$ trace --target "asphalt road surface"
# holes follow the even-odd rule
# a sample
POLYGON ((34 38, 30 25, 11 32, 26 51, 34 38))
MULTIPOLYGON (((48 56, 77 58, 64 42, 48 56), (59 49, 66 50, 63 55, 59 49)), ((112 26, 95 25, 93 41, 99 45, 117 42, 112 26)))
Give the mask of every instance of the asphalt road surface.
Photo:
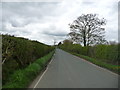
POLYGON ((43 74, 38 76, 36 80, 32 83, 30 87, 35 88, 118 88, 118 75, 110 71, 99 67, 76 56, 70 54, 62 50, 58 49, 56 49, 56 52, 51 62, 46 70, 43 74))

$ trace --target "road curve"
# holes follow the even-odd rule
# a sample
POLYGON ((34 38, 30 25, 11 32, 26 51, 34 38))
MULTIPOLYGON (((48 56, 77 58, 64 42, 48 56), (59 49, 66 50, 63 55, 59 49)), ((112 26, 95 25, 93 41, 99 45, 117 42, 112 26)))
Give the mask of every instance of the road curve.
POLYGON ((70 54, 62 50, 58 49, 56 49, 56 52, 51 63, 49 64, 48 68, 44 73, 44 75, 39 75, 37 79, 32 83, 30 87, 35 88, 118 88, 118 75, 115 74, 110 72, 110 71, 99 68, 92 64, 76 56, 70 54))

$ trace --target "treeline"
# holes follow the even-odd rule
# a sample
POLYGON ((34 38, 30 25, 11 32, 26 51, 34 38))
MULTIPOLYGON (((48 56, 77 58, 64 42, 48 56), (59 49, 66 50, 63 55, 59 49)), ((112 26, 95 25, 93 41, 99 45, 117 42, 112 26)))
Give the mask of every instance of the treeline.
POLYGON ((19 69, 22 69, 34 62, 35 60, 42 57, 52 51, 54 48, 53 46, 49 46, 44 44, 37 41, 34 41, 20 37, 16 37, 9 35, 2 35, 2 81, 3 85, 6 83, 9 78, 10 75, 15 71, 19 69))
POLYGON ((84 47, 79 44, 75 44, 68 43, 64 44, 59 45, 60 48, 69 52, 70 52, 82 55, 88 56, 94 58, 103 62, 104 62, 114 65, 118 65, 118 63, 120 59, 120 44, 106 45, 100 45, 88 46, 84 47))

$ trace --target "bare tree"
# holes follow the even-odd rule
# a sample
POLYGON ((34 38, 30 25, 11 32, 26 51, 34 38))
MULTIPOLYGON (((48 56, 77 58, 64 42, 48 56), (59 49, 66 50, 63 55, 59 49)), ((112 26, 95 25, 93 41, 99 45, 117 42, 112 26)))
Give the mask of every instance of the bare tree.
POLYGON ((104 34, 105 32, 105 28, 101 26, 106 25, 106 20, 104 18, 100 19, 97 17, 97 14, 83 14, 80 16, 75 20, 74 20, 72 24, 68 24, 70 25, 70 31, 71 31, 68 35, 71 37, 72 41, 79 43, 83 43, 85 45, 83 46, 88 46, 94 44, 99 44, 105 42, 104 34))

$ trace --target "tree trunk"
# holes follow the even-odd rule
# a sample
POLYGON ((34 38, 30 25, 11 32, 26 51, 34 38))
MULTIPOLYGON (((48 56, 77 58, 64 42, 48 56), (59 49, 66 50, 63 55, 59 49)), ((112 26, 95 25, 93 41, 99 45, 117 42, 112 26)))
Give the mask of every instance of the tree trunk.
POLYGON ((83 35, 84 42, 84 46, 86 46, 86 39, 85 30, 84 32, 84 37, 83 35))
POLYGON ((86 46, 86 40, 84 36, 84 46, 86 46))

